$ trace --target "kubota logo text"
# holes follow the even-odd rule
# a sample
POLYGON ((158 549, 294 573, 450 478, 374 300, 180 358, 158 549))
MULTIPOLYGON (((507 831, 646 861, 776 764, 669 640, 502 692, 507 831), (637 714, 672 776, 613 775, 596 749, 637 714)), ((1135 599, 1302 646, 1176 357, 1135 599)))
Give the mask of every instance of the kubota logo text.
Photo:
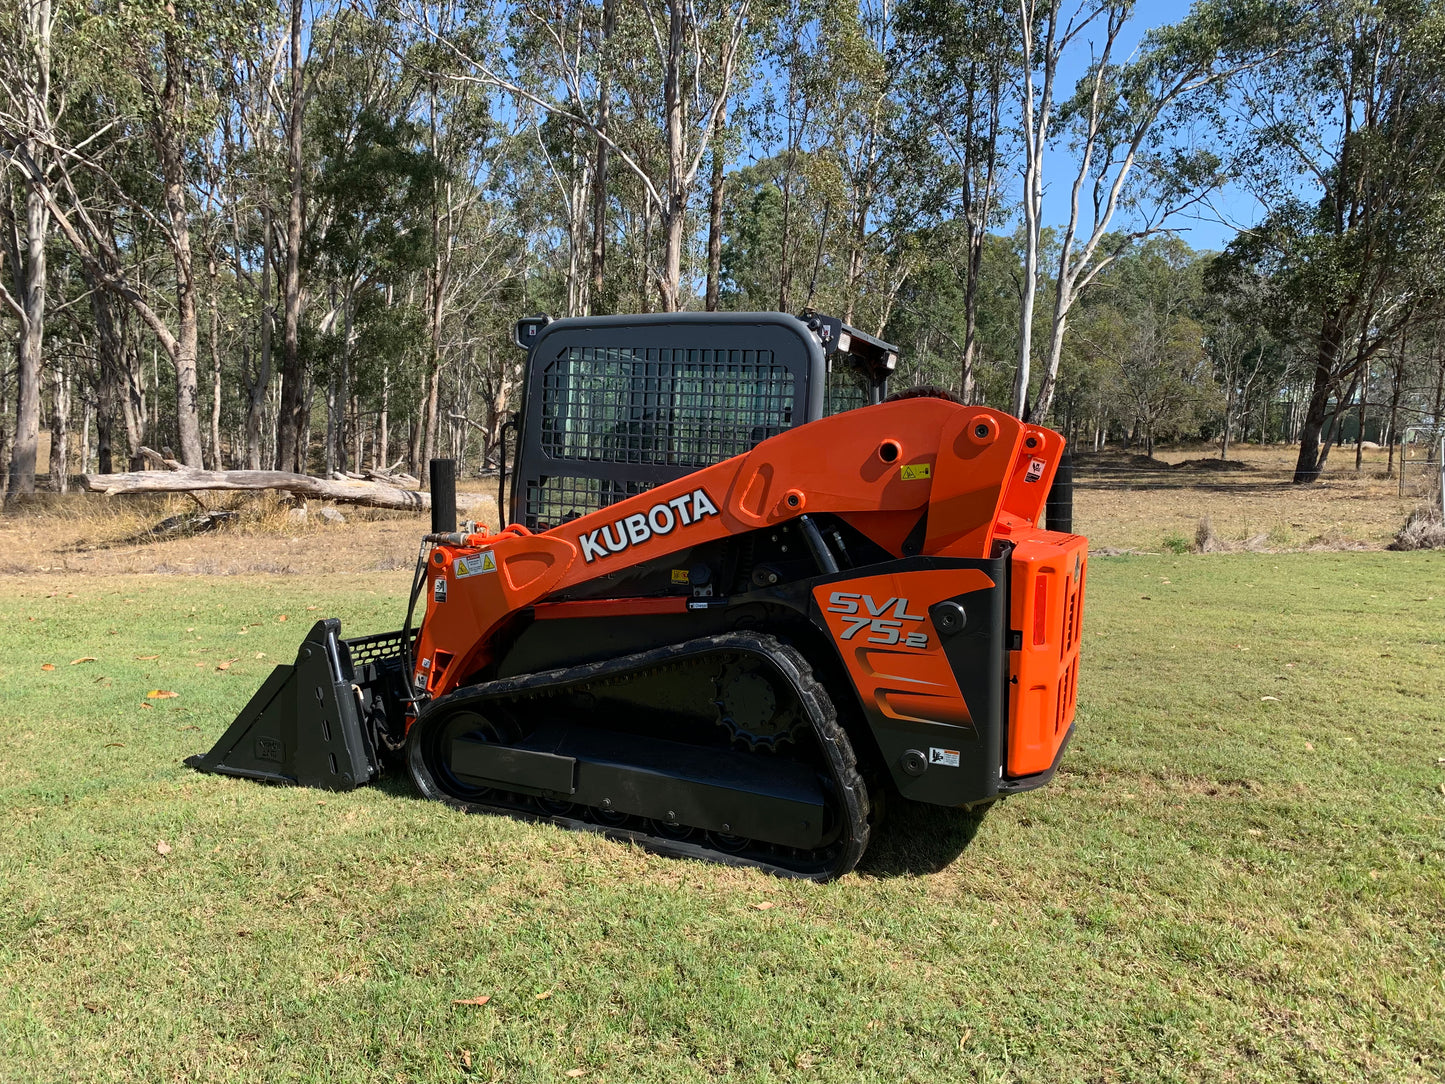
POLYGON ((579 536, 585 563, 591 563, 594 559, 622 552, 630 546, 643 543, 655 536, 667 535, 678 526, 686 526, 699 521, 704 517, 718 515, 718 509, 703 488, 697 488, 693 492, 653 506, 645 513, 636 513, 579 536))
POLYGON ((929 645, 927 634, 922 632, 903 633, 904 621, 922 622, 925 615, 908 613, 910 602, 905 598, 892 597, 880 604, 871 595, 840 591, 830 594, 828 612, 844 615, 846 627, 841 635, 842 640, 851 640, 861 631, 868 630, 867 642, 875 644, 925 648, 929 645), (883 617, 891 611, 893 617, 883 617))

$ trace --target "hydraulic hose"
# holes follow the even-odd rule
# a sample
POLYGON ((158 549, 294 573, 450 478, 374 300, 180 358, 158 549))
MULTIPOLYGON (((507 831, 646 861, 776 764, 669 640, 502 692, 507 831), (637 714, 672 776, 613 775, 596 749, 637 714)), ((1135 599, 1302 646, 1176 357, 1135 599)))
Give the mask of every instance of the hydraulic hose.
POLYGON ((417 691, 414 685, 415 663, 411 632, 415 605, 425 584, 427 576, 427 563, 432 544, 428 541, 423 541, 420 547, 407 609, 402 631, 403 657, 406 668, 405 673, 406 684, 412 695, 407 701, 415 704, 417 691))

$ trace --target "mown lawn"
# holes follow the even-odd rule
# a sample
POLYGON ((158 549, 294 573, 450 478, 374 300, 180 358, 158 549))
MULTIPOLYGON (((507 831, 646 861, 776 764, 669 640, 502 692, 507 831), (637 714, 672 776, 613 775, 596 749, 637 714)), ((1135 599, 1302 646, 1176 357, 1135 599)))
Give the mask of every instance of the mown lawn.
POLYGON ((0 1080, 747 1081, 1429 1081, 1445 1072, 1445 554, 1342 554, 1097 558, 1091 564, 1081 719, 1065 768, 1051 788, 1001 804, 981 819, 912 809, 895 818, 860 873, 823 887, 653 857, 597 838, 454 812, 413 798, 401 782, 340 796, 191 774, 179 761, 211 744, 275 661, 288 661, 311 620, 335 613, 349 635, 395 627, 409 571, 324 577, 26 576, 0 581, 0 676, 7 699, 0 740, 0 1080))

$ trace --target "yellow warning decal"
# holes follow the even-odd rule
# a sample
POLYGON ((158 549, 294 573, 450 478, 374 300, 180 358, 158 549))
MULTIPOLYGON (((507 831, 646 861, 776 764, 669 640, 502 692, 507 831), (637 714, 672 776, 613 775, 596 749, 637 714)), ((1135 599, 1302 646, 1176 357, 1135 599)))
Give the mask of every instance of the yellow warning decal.
POLYGON ((927 463, 905 464, 900 469, 900 478, 906 481, 910 480, 929 479, 931 475, 931 465, 927 463))
POLYGON ((687 584, 689 581, 689 572, 685 569, 673 569, 671 572, 671 582, 674 584, 687 584))
POLYGON ((458 579, 484 573, 494 573, 496 569, 496 561, 493 551, 487 550, 478 554, 459 558, 455 565, 455 574, 458 579))

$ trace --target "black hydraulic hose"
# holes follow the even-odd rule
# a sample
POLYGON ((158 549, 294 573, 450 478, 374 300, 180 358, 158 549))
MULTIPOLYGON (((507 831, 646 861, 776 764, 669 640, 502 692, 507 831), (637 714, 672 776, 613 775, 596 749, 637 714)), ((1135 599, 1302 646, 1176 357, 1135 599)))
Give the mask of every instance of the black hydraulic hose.
POLYGON ((799 524, 806 543, 820 571, 826 574, 837 574, 839 567, 816 525, 808 514, 799 517, 799 524))
POLYGON ((416 691, 414 683, 415 665, 411 631, 415 605, 425 584, 427 576, 427 561, 431 543, 424 541, 420 548, 402 631, 403 659, 406 667, 405 674, 406 686, 413 694, 409 701, 415 703, 416 691))
POLYGON ((498 529, 505 527, 508 519, 506 503, 506 486, 507 472, 506 449, 506 436, 508 429, 516 430, 518 426, 518 415, 514 412, 503 423, 499 431, 499 485, 497 502, 498 512, 498 529))

